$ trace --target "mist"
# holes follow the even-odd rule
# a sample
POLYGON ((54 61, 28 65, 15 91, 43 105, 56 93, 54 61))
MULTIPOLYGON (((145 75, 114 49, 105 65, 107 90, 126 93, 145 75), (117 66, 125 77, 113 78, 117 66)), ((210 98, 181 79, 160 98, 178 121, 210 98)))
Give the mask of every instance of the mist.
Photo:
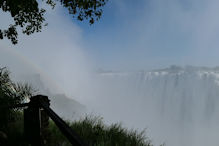
MULTIPOLYGON (((194 0, 149 0, 139 1, 123 0, 115 1, 111 0, 106 6, 102 19, 93 26, 87 26, 72 20, 62 8, 58 4, 55 10, 48 9, 47 17, 48 27, 45 27, 41 33, 37 33, 30 36, 19 35, 19 41, 18 45, 13 45, 7 40, 0 41, 0 63, 1 67, 8 67, 14 80, 18 81, 25 80, 25 76, 33 74, 40 74, 45 85, 53 93, 62 93, 86 106, 88 114, 92 114, 102 116, 107 124, 118 122, 129 128, 134 128, 140 131, 146 128, 147 135, 152 141, 158 145, 164 142, 168 145, 186 145, 197 146, 209 144, 210 146, 219 144, 216 137, 219 133, 219 129, 215 128, 217 119, 215 115, 219 110, 215 108, 213 113, 209 120, 201 113, 210 110, 204 106, 206 98, 211 98, 210 102, 217 101, 218 92, 217 94, 218 86, 215 84, 216 76, 201 80, 192 72, 193 79, 189 75, 185 77, 187 81, 186 83, 181 76, 178 77, 169 75, 157 77, 153 76, 151 80, 146 80, 144 75, 155 69, 163 69, 173 64, 181 66, 189 65, 214 67, 219 65, 218 49, 219 25, 219 2, 215 0, 202 1, 194 0), (185 111, 185 119, 178 115, 181 111, 177 106, 185 108, 191 108, 191 110, 185 111), (175 90, 172 83, 179 79, 179 87, 175 90), (161 113, 163 105, 167 113, 161 113), (206 83, 210 88, 204 87, 206 83)), ((0 28, 5 28, 11 21, 6 14, 0 13, 1 23, 0 28)))
MULTIPOLYGON (((50 23, 48 27, 44 28, 43 32, 34 34, 30 36, 20 35, 18 45, 11 45, 8 40, 1 41, 1 60, 2 58, 1 66, 7 66, 11 70, 12 74, 29 74, 33 69, 37 73, 41 74, 47 78, 53 80, 56 84, 60 91, 65 92, 67 95, 80 97, 80 92, 84 92, 81 88, 83 85, 87 91, 88 90, 86 86, 90 79, 92 67, 92 62, 86 54, 85 50, 83 48, 81 34, 81 30, 78 26, 73 24, 72 21, 67 18, 61 16, 67 13, 61 9, 58 5, 55 11, 49 11, 47 18, 47 22, 50 23), (27 67, 29 71, 25 70, 27 67)), ((52 91, 52 92, 56 92, 56 89, 52 91)))

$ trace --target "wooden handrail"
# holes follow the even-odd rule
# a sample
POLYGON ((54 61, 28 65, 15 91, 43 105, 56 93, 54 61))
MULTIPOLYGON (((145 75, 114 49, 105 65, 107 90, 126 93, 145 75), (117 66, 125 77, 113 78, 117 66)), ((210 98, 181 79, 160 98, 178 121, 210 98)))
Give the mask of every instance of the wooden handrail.
MULTIPOLYGON (((0 106, 0 109, 5 108, 21 108, 28 107, 26 110, 30 109, 31 112, 34 108, 36 111, 40 111, 40 109, 43 109, 46 113, 54 122, 60 130, 62 133, 69 141, 73 146, 88 146, 80 137, 76 132, 74 132, 72 128, 63 120, 49 107, 50 105, 49 100, 47 96, 39 95, 38 95, 31 98, 29 103, 27 103, 12 105, 0 106)), ((33 145, 41 145, 40 139, 37 140, 38 143, 33 143, 33 145)), ((34 117, 39 120, 37 120, 40 125, 40 117, 34 117)), ((39 114, 34 114, 30 116, 39 116, 39 114)), ((25 121, 24 123, 29 122, 31 121, 25 121)))
POLYGON ((87 146, 87 144, 85 144, 82 140, 72 129, 72 128, 67 125, 66 122, 63 121, 50 107, 45 104, 45 103, 42 102, 40 103, 42 107, 46 112, 48 115, 55 123, 60 130, 66 137, 72 145, 77 146, 87 146))
POLYGON ((50 101, 47 96, 39 95, 35 96, 30 99, 30 107, 34 107, 36 108, 43 109, 46 113, 54 122, 60 130, 62 133, 69 141, 73 146, 86 146, 88 145, 84 142, 83 141, 77 133, 73 131, 73 130, 70 126, 66 124, 66 122, 59 117, 50 107, 50 101))

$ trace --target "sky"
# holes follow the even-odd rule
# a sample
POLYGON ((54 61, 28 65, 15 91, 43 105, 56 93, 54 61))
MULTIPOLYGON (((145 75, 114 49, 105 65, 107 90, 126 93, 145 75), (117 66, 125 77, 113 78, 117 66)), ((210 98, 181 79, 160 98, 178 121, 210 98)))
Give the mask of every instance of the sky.
MULTIPOLYGON (((78 53, 85 58, 81 60, 86 60, 91 63, 94 69, 113 70, 147 70, 166 67, 172 65, 187 65, 210 66, 217 66, 219 60, 217 56, 218 52, 219 23, 218 16, 218 2, 215 0, 162 0, 110 0, 103 9, 103 15, 101 19, 93 25, 90 25, 86 22, 79 22, 68 15, 67 11, 58 5, 53 11, 48 6, 47 15, 47 21, 50 25, 45 28, 42 33, 32 35, 30 38, 23 35, 19 35, 19 44, 15 46, 6 41, 1 41, 1 43, 14 49, 31 60, 37 60, 38 55, 46 54, 44 58, 57 57, 51 54, 56 54, 59 56, 66 54, 71 60, 78 53), (36 48, 31 46, 29 42, 43 42, 43 44, 36 48), (57 49, 54 48, 52 41, 60 41, 59 46, 55 45, 57 49), (65 41, 69 42, 69 49, 66 45, 65 41), (74 48, 79 48, 77 53, 74 48)), ((32 61, 40 66, 51 66, 51 63, 46 64, 42 63, 50 61, 42 58, 37 61, 32 61)), ((1 13, 2 21, 1 26, 6 26, 10 20, 7 15, 1 13)), ((66 63, 68 60, 61 59, 66 63)), ((63 62, 59 62, 61 63, 63 67, 63 62)))
MULTIPOLYGON (((121 94, 119 84, 111 90, 98 82, 95 77, 95 73, 99 70, 114 71, 129 71, 148 70, 165 68, 171 65, 178 65, 183 66, 188 65, 213 67, 219 65, 219 0, 110 0, 103 9, 103 15, 101 19, 91 26, 86 22, 80 22, 69 16, 67 11, 58 4, 54 10, 43 4, 47 9, 46 19, 49 25, 43 29, 41 33, 36 33, 30 36, 19 34, 19 41, 17 45, 13 45, 6 39, 0 41, 0 67, 7 66, 15 78, 19 78, 20 75, 39 73, 50 82, 50 88, 53 93, 64 93, 85 105, 93 104, 98 109, 108 108, 111 115, 115 115, 110 109, 116 105, 110 105, 111 95, 114 96, 118 108, 122 102, 117 102, 117 96, 122 96, 127 95, 125 88, 121 94), (98 97, 106 95, 103 99, 105 104, 101 103, 97 106, 98 97)), ((12 20, 9 14, 0 12, 0 29, 8 26, 12 20)), ((134 104, 126 99, 126 107, 134 104)), ((129 113, 125 111, 126 108, 121 109, 129 118, 129 113)), ((118 117, 114 117, 116 120, 121 118, 118 112, 118 117)), ((125 100, 121 97, 121 101, 125 100)), ((129 96, 135 97, 130 94, 129 96)))
MULTIPOLYGON (((17 45, 13 45, 6 39, 0 41, 1 66, 8 66, 12 73, 21 66, 25 66, 21 62, 18 66, 19 58, 27 65, 42 73, 53 80, 70 95, 75 95, 79 96, 82 91, 82 87, 87 87, 91 92, 94 87, 88 83, 92 82, 93 73, 99 70, 114 71, 126 71, 147 70, 165 68, 171 65, 178 65, 183 66, 187 65, 204 66, 218 66, 219 58, 218 56, 219 52, 218 48, 219 44, 219 21, 218 17, 219 11, 219 2, 215 0, 135 0, 110 0, 103 9, 103 17, 93 25, 89 25, 88 22, 80 22, 72 18, 64 8, 57 4, 53 11, 49 6, 41 5, 47 9, 46 18, 48 26, 43 28, 42 33, 36 33, 30 36, 26 36, 20 33, 18 39, 19 41, 17 45), (12 57, 6 54, 13 54, 20 57, 12 57)), ((9 14, 1 12, 0 15, 1 21, 0 28, 6 28, 12 20, 9 14)), ((26 70, 22 69, 24 75, 26 70)))
POLYGON ((132 70, 160 68, 174 64, 179 65, 218 66, 218 56, 218 32, 219 28, 218 13, 218 2, 214 0, 205 1, 191 0, 139 0, 135 1, 131 0, 123 0, 115 1, 111 0, 105 7, 103 17, 100 22, 90 27, 80 25, 83 30, 83 36, 86 40, 85 44, 89 53, 93 57, 100 68, 123 70, 132 70))

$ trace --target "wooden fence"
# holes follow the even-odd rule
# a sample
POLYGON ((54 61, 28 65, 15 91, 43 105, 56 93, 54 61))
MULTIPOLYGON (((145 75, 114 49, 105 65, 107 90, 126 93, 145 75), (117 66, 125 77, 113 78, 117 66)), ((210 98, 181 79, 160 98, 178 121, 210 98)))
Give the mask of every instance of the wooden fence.
POLYGON ((28 107, 24 109, 24 134, 25 138, 30 145, 33 146, 46 146, 46 137, 48 137, 46 129, 48 128, 49 124, 49 118, 51 118, 60 130, 62 133, 69 141, 73 146, 87 146, 87 145, 78 135, 74 130, 67 125, 65 121, 60 118, 50 107, 50 101, 47 96, 39 95, 30 98, 30 102, 28 103, 21 104, 4 107, 5 108, 17 108, 28 107))

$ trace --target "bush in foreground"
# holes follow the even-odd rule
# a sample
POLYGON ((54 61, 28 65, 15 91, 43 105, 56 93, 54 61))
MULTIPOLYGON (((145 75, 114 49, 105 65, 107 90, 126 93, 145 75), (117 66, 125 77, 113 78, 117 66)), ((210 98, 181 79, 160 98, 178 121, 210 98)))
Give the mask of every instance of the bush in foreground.
MULTIPOLYGON (((73 130, 88 144, 92 146, 153 146, 150 140, 145 136, 145 132, 143 131, 139 133, 139 132, 132 130, 126 130, 128 129, 122 127, 121 124, 113 124, 109 126, 106 126, 101 118, 93 117, 87 117, 82 120, 79 121, 69 122, 68 123, 73 130)), ((51 145, 56 146, 70 146, 70 144, 60 132, 57 128, 55 124, 52 122, 50 122, 51 141, 51 145)))

